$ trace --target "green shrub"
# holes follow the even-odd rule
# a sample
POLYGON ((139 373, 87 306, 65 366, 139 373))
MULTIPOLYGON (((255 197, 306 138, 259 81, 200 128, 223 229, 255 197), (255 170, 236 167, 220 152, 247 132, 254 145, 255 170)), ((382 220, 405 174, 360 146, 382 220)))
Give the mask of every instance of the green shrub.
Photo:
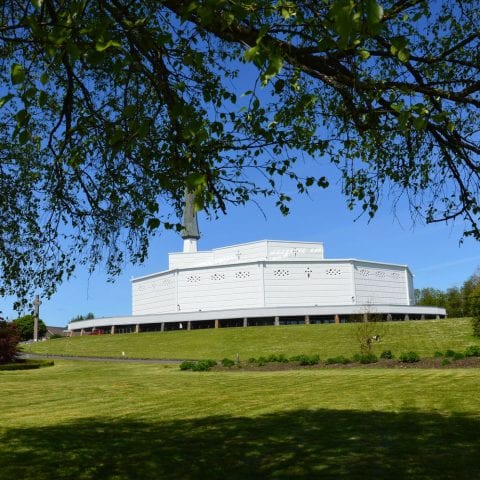
POLYGON ((11 362, 15 359, 19 352, 19 348, 18 346, 20 339, 20 333, 18 329, 14 324, 1 320, 0 323, 0 364, 6 364, 11 362))
POLYGON ((403 363, 414 363, 419 361, 420 357, 417 353, 413 351, 408 351, 410 352, 406 352, 402 353, 399 357, 399 360, 403 363))
POLYGON ((316 355, 303 355, 299 362, 301 366, 311 365, 315 365, 319 363, 320 362, 320 358, 318 354, 314 354, 316 355))
POLYGON ((213 360, 201 360, 196 362, 192 361, 185 361, 180 364, 180 368, 181 370, 204 371, 208 371, 213 367, 217 365, 217 362, 213 360))
POLYGON ((256 358, 252 357, 251 356, 248 360, 248 363, 255 363, 257 362, 256 358))
POLYGON ((453 357, 454 360, 460 360, 465 358, 465 355, 461 352, 455 352, 455 353, 453 357))
POLYGON ((191 369, 194 371, 208 371, 213 367, 217 365, 217 361, 208 359, 206 360, 201 360, 195 363, 193 368, 191 369))
POLYGON ((351 360, 341 355, 336 357, 331 357, 327 359, 325 363, 328 364, 346 364, 351 363, 351 360))
POLYGON ((447 351, 446 349, 445 355, 444 353, 445 357, 450 357, 450 358, 454 357, 456 352, 454 350, 448 349, 447 351))
POLYGON ((290 357, 289 361, 294 362, 298 362, 301 366, 313 365, 320 363, 320 359, 319 355, 315 354, 316 355, 309 355, 301 354, 294 356, 290 357))
POLYGON ((228 358, 223 358, 225 359, 222 359, 221 363, 223 367, 230 368, 234 366, 235 364, 236 363, 232 360, 228 358))
POLYGON ((262 356, 260 356, 256 361, 257 365, 260 366, 264 366, 267 362, 267 361, 266 357, 262 356))
POLYGON ((441 363, 442 366, 445 366, 451 364, 451 362, 448 358, 444 358, 441 363))
POLYGON ((434 355, 434 359, 435 358, 443 357, 444 356, 443 352, 437 351, 435 351, 434 355))
POLYGON ((283 363, 287 363, 289 360, 285 354, 272 354, 267 357, 267 362, 274 362, 283 363))
POLYGON ((195 362, 189 361, 183 361, 180 365, 180 369, 184 371, 187 370, 193 370, 193 369, 195 362))
POLYGON ((393 359, 394 357, 394 356, 391 351, 392 350, 386 350, 381 353, 380 358, 385 359, 393 359))
POLYGON ((465 351, 465 356, 468 357, 476 357, 480 356, 480 346, 474 345, 472 346, 468 346, 466 350, 465 351))
POLYGON ((362 364, 367 364, 374 363, 378 362, 378 359, 376 355, 372 354, 364 354, 360 356, 359 361, 362 364))

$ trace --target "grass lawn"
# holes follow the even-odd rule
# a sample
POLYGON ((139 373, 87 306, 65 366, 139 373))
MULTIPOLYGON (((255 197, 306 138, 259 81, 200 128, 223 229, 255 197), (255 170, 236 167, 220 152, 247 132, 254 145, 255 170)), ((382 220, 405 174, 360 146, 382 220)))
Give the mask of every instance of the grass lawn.
MULTIPOLYGON (((277 372, 180 372, 178 367, 155 364, 56 361, 54 367, 28 371, 0 372, 0 478, 25 480, 90 479, 100 480, 185 479, 311 479, 315 478, 382 479, 480 479, 480 369, 430 370, 308 370, 277 372)), ((321 325, 310 331, 322 331, 321 325)))
MULTIPOLYGON (((242 360, 263 355, 284 353, 288 356, 302 354, 319 354, 322 359, 333 356, 342 355, 349 357, 358 352, 359 348, 355 338, 356 324, 328 324, 321 325, 233 328, 134 334, 109 335, 76 337, 52 340, 25 347, 26 351, 41 353, 88 356, 104 356, 121 357, 123 351, 127 357, 137 358, 192 359, 210 358, 219 360, 226 357, 235 358, 237 352, 242 360)), ((398 322, 386 322, 378 325, 382 340, 375 347, 375 351, 378 355, 384 350, 391 350, 397 357, 401 352, 413 350, 422 356, 433 356, 435 351, 450 349, 462 351, 469 345, 480 345, 480 340, 472 337, 469 319, 449 319, 441 320, 398 322)))

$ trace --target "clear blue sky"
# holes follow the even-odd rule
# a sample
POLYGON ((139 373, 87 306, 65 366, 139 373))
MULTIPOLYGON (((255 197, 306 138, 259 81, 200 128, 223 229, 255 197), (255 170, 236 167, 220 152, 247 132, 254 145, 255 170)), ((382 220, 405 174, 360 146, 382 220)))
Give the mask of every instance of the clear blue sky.
MULTIPOLYGON (((459 285, 473 273, 480 264, 480 243, 466 238, 463 244, 459 244, 461 225, 417 225, 413 227, 407 209, 400 206, 396 219, 388 203, 384 203, 375 219, 369 224, 365 216, 355 221, 356 214, 348 210, 337 186, 333 185, 328 190, 314 192, 310 197, 296 196, 292 204, 291 214, 284 218, 277 210, 272 199, 260 200, 266 219, 258 207, 253 204, 243 207, 231 208, 227 215, 216 220, 209 220, 200 216, 200 228, 202 236, 199 245, 201 250, 263 239, 311 241, 323 241, 326 258, 353 258, 407 264, 414 275, 415 288, 430 286, 442 289, 459 285)), ((127 315, 131 313, 130 278, 167 269, 167 252, 182 251, 182 239, 174 232, 165 232, 153 240, 149 257, 143 266, 125 265, 123 273, 113 284, 108 282, 105 274, 101 268, 91 276, 84 270, 79 270, 73 279, 61 286, 56 294, 49 300, 43 300, 40 317, 49 325, 65 326, 72 317, 92 311, 96 317, 106 316, 127 315)), ((11 299, 1 299, 0 310, 10 319, 16 318, 11 299)))

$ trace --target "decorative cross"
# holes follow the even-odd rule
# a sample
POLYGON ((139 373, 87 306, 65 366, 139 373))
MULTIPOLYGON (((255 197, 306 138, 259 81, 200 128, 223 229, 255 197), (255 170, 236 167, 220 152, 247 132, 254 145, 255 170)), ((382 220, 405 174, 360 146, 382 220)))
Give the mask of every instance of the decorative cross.
POLYGON ((238 250, 236 254, 238 260, 240 260, 241 254, 240 250, 239 252, 238 250))
POLYGON ((310 278, 310 276, 312 272, 313 271, 309 268, 311 267, 307 267, 307 269, 305 271, 306 275, 307 273, 307 278, 310 278))
POLYGON ((39 312, 39 308, 42 303, 39 297, 39 295, 35 295, 34 302, 33 300, 34 312, 34 333, 33 338, 34 342, 38 342, 38 330, 39 312))

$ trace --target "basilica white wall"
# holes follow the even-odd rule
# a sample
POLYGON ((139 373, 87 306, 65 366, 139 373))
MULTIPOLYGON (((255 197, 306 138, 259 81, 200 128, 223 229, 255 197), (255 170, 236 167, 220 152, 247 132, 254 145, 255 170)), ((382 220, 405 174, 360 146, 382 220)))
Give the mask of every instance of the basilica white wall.
POLYGON ((261 275, 261 265, 255 263, 208 268, 201 268, 178 272, 178 311, 186 311, 212 310, 257 307, 263 306, 263 299, 261 289, 262 280, 261 275))
POLYGON ((170 254, 169 271, 132 280, 133 315, 168 313, 296 306, 383 305, 414 305, 412 275, 406 266, 356 260, 324 260, 323 255, 323 245, 319 243, 297 242, 262 241, 201 252, 170 254))
POLYGON ((352 297, 353 291, 351 265, 347 263, 327 262, 318 263, 314 262, 296 263, 277 262, 279 263, 268 263, 265 267, 265 306, 321 305, 331 305, 352 304, 352 297))
POLYGON ((150 314, 171 312, 176 311, 176 274, 172 271, 145 277, 137 281, 132 281, 132 315, 143 314, 150 314))
POLYGON ((383 264, 378 264, 356 261, 354 269, 355 289, 356 302, 360 304, 370 305, 371 304, 394 305, 409 305, 413 304, 413 300, 410 296, 409 279, 411 283, 411 275, 406 267, 402 266, 387 266, 383 264))

